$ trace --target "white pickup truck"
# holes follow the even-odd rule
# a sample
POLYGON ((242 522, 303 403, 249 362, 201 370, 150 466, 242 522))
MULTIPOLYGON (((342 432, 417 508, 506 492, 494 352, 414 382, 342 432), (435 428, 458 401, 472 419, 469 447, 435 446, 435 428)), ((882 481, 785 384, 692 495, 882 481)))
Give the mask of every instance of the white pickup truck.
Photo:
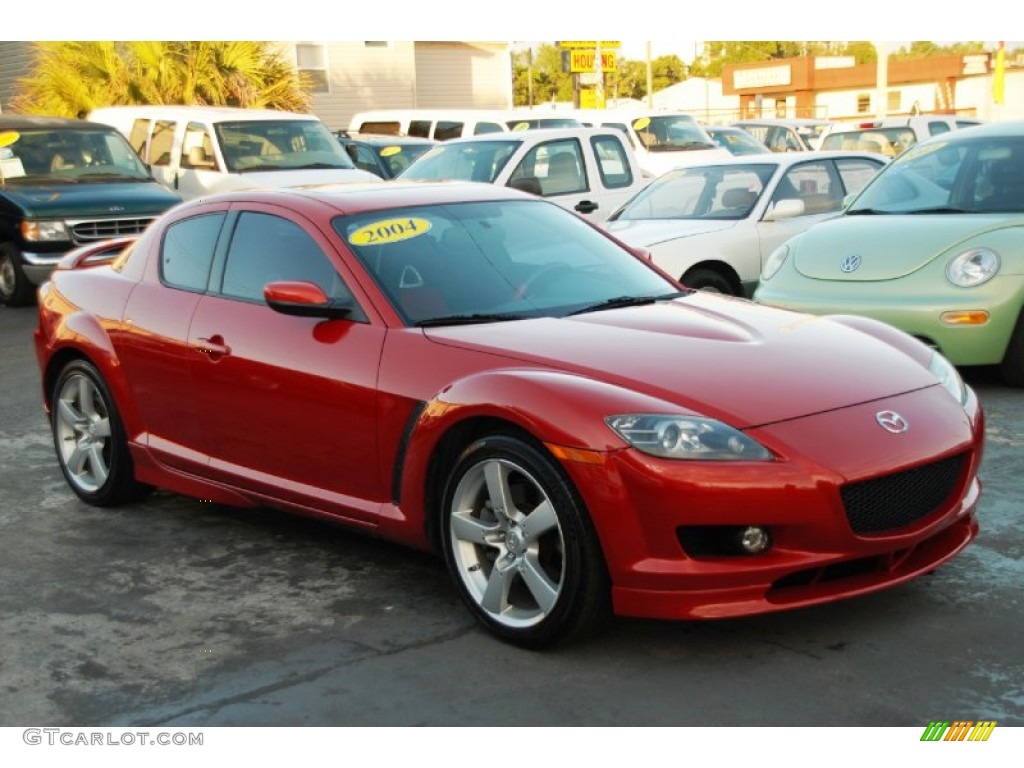
POLYGON ((596 222, 602 222, 648 183, 625 136, 614 128, 572 127, 494 133, 445 141, 417 159, 398 177, 403 180, 451 180, 474 181, 518 188, 549 199, 596 222))

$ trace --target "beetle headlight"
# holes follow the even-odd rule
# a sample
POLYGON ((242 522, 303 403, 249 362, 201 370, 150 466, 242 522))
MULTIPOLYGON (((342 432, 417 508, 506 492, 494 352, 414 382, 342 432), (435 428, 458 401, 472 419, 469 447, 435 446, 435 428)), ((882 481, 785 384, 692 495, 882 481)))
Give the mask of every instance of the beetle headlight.
POLYGON ((998 255, 993 251, 987 248, 973 248, 959 254, 948 263, 946 270, 947 279, 956 286, 967 288, 983 284, 992 278, 999 270, 1000 262, 998 255))
POLYGON ((783 244, 773 251, 763 266, 760 279, 764 281, 770 280, 779 270, 782 266, 787 258, 790 250, 788 244, 783 244))
POLYGON ((624 414, 606 418, 607 425, 633 447, 647 454, 674 459, 767 461, 773 459, 773 455, 759 443, 741 432, 719 421, 695 416, 647 414, 624 414))
POLYGON ((50 220, 52 221, 24 221, 21 225, 21 231, 24 239, 31 242, 54 241, 65 241, 71 239, 69 230, 64 221, 50 220))
POLYGON ((967 397, 966 387, 957 369, 940 353, 933 351, 928 367, 930 372, 934 375, 948 392, 962 405, 966 403, 967 397))

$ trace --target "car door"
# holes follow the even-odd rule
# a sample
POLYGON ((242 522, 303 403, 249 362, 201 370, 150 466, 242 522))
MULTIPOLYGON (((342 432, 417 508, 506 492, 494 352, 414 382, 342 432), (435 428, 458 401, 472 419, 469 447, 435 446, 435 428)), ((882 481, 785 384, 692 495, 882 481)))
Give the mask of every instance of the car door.
POLYGON ((132 389, 145 432, 140 439, 160 462, 168 466, 192 472, 202 472, 207 465, 206 446, 195 406, 191 364, 195 354, 189 343, 189 328, 193 314, 207 288, 219 234, 227 216, 227 205, 219 205, 203 210, 200 214, 178 220, 167 227, 161 240, 151 246, 158 250, 146 265, 149 271, 134 289, 127 303, 120 332, 115 336, 118 355, 132 389))
POLYGON ((210 457, 210 476, 231 483, 240 483, 287 503, 319 506, 349 519, 373 522, 380 502, 386 499, 389 479, 383 478, 377 457, 377 370, 385 334, 383 325, 371 323, 358 305, 350 318, 328 320, 277 313, 263 299, 263 285, 274 280, 303 280, 317 283, 330 298, 353 300, 345 278, 340 274, 333 246, 308 220, 272 207, 254 205, 233 215, 231 236, 221 264, 215 265, 211 292, 199 300, 189 332, 197 411, 210 457))
POLYGON ((187 200, 222 191, 225 170, 214 149, 214 139, 209 127, 199 122, 189 122, 186 126, 181 143, 175 158, 177 186, 177 191, 187 200))
POLYGON ((596 197, 588 171, 584 150, 577 138, 565 138, 537 143, 529 149, 507 176, 503 173, 497 181, 506 183, 510 186, 517 186, 522 179, 534 179, 539 186, 538 194, 565 208, 591 218, 598 219, 593 214, 601 209, 599 189, 596 197))
POLYGON ((757 224, 757 233, 761 265, 777 247, 790 238, 818 222, 836 215, 841 210, 844 188, 832 160, 812 160, 793 164, 780 175, 765 213, 757 224), (789 218, 772 219, 770 214, 775 204, 781 199, 798 199, 804 203, 804 214, 789 218))

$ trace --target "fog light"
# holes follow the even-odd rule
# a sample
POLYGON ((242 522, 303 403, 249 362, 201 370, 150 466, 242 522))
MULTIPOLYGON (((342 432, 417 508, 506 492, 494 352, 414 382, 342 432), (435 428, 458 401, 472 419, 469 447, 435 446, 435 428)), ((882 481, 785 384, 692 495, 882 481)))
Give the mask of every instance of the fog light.
POLYGON ((989 318, 989 312, 982 310, 974 311, 951 311, 942 313, 941 320, 944 324, 951 325, 981 325, 986 323, 989 318))
POLYGON ((768 530, 759 526, 749 526, 740 530, 739 543, 744 552, 751 554, 758 554, 765 551, 770 545, 770 536, 768 530))

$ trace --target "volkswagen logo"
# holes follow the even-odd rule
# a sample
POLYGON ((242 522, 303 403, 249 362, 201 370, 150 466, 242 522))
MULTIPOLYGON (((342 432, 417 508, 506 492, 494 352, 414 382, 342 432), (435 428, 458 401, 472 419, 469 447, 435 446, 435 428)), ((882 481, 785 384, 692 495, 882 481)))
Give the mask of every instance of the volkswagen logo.
POLYGON ((863 258, 858 254, 854 254, 845 257, 840 264, 840 268, 843 273, 851 273, 857 270, 860 266, 863 258))
POLYGON ((877 422, 882 428, 891 433, 898 434, 908 431, 909 425, 905 418, 898 413, 893 411, 880 411, 875 416, 877 422))

